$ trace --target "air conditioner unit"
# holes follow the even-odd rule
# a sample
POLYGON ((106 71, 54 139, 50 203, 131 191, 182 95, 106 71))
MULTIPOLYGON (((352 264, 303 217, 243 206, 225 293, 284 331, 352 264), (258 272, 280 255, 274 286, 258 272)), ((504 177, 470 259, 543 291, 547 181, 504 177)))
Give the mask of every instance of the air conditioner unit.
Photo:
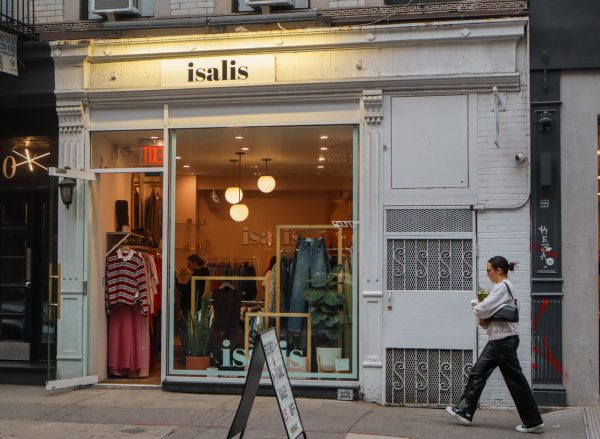
POLYGON ((259 9, 263 6, 267 6, 275 8, 295 8, 295 0, 245 0, 246 5, 255 9, 259 9))
POLYGON ((138 4, 138 0, 94 0, 94 6, 92 13, 105 16, 111 14, 125 16, 139 16, 141 13, 138 4))

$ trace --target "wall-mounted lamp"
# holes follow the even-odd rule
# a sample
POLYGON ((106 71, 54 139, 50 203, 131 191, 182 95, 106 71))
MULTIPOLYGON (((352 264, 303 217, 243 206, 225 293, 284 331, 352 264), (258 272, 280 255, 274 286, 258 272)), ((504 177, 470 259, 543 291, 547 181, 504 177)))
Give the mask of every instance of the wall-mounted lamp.
MULTIPOLYGON (((76 184, 76 180, 69 177, 64 177, 58 184, 61 199, 66 208, 69 209, 69 207, 72 203, 74 191, 76 184)), ((70 169, 69 167, 65 167, 65 169, 70 169)))
POLYGON ((545 132, 550 132, 552 129, 553 122, 552 115, 550 111, 544 111, 538 114, 538 126, 540 131, 545 132))

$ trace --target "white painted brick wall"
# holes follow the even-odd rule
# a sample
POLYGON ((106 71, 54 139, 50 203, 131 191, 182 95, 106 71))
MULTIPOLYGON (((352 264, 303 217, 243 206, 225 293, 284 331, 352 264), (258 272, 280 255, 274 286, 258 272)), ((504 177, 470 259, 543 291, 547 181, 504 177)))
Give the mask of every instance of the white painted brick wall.
MULTIPOLYGON (((528 197, 528 164, 521 165, 515 164, 514 155, 518 152, 527 153, 529 138, 529 110, 528 89, 524 86, 521 92, 502 94, 504 111, 500 111, 500 147, 495 146, 495 113, 491 111, 492 105, 492 94, 479 94, 478 101, 477 157, 478 163, 478 198, 480 204, 517 204, 528 197)), ((523 371, 530 382, 531 378, 531 298, 530 277, 531 273, 530 250, 530 213, 529 202, 517 210, 480 210, 477 215, 479 256, 478 264, 479 285, 489 290, 491 283, 487 277, 486 266, 487 259, 500 254, 511 261, 519 262, 517 270, 508 275, 518 291, 514 292, 520 304, 520 344, 518 353, 523 371)), ((481 406, 502 407, 515 407, 502 376, 498 369, 490 377, 481 399, 481 406)), ((480 352, 488 341, 485 331, 479 329, 478 346, 480 352)))
MULTIPOLYGON (((531 268, 529 248, 530 226, 529 205, 515 211, 487 211, 479 212, 477 217, 478 233, 479 257, 478 269, 479 283, 483 288, 489 289, 492 285, 487 277, 486 266, 487 260, 496 255, 501 255, 512 261, 519 262, 517 270, 508 275, 517 290, 513 292, 520 303, 520 344, 518 353, 524 373, 529 381, 531 377, 531 307, 530 272, 531 268)), ((489 379, 481 399, 481 406, 506 407, 514 407, 513 401, 498 369, 489 379)), ((478 345, 480 352, 488 341, 484 330, 479 330, 478 345)))
POLYGON ((353 7, 366 6, 366 1, 364 0, 330 0, 329 3, 329 8, 340 8, 353 7))
POLYGON ((206 15, 210 15, 214 14, 214 0, 201 0, 197 1, 183 0, 170 0, 171 15, 179 16, 189 16, 206 15))
POLYGON ((52 23, 60 22, 64 21, 64 16, 63 12, 64 8, 63 4, 63 0, 34 0, 35 16, 35 24, 52 23))

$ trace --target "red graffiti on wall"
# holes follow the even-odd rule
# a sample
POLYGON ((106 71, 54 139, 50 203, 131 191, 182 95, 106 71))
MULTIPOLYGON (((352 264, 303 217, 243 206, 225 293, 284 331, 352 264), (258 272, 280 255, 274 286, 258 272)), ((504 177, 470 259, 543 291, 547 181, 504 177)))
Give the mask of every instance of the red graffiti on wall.
MULTIPOLYGON (((562 374, 563 369, 560 361, 554 355, 551 350, 546 336, 543 336, 542 343, 543 341, 543 349, 537 348, 539 347, 532 346, 532 352, 536 353, 547 360, 551 366, 555 369, 558 374, 562 374)), ((540 320, 550 305, 550 301, 547 299, 542 300, 540 308, 537 313, 532 323, 532 330, 535 330, 540 320)), ((533 362, 531 366, 533 369, 537 369, 538 367, 537 363, 533 362)))

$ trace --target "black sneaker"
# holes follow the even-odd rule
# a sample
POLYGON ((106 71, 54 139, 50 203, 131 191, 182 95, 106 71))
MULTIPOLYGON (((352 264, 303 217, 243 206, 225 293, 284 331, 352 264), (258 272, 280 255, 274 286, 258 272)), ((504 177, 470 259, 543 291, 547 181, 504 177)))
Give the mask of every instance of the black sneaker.
POLYGON ((446 412, 452 416, 456 418, 461 422, 467 425, 471 425, 472 423, 472 415, 471 415, 467 413, 463 410, 456 407, 455 407, 450 406, 446 407, 446 412))

